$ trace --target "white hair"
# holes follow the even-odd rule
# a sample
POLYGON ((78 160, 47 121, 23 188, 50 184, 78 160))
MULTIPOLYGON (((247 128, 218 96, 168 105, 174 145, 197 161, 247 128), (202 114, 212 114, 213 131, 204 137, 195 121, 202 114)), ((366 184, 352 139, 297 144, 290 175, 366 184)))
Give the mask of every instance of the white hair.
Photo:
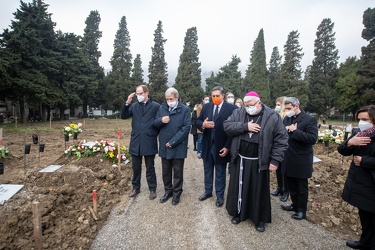
POLYGON ((260 98, 255 96, 245 96, 243 99, 244 103, 252 100, 256 100, 257 102, 260 101, 260 98))

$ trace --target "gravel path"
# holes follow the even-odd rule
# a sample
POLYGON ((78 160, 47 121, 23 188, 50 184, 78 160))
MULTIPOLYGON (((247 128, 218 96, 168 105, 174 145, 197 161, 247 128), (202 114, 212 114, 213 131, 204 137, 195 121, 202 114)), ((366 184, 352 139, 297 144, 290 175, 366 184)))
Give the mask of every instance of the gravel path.
POLYGON ((203 193, 203 161, 196 158, 196 152, 192 150, 192 140, 185 163, 184 178, 184 191, 181 196, 181 202, 176 206, 172 206, 171 199, 162 204, 158 201, 164 193, 161 175, 161 163, 160 158, 156 156, 156 166, 158 181, 157 196, 156 200, 149 200, 149 195, 144 168, 142 173, 141 192, 136 198, 132 198, 122 206, 116 206, 112 211, 105 226, 100 231, 90 249, 94 250, 115 249, 346 249, 345 241, 336 237, 319 226, 305 220, 297 221, 291 218, 292 212, 282 211, 280 207, 281 202, 276 198, 272 197, 272 224, 266 224, 266 232, 258 233, 250 220, 244 221, 237 225, 232 224, 224 206, 220 208, 215 206, 215 196, 202 202, 198 201, 198 197, 203 193))

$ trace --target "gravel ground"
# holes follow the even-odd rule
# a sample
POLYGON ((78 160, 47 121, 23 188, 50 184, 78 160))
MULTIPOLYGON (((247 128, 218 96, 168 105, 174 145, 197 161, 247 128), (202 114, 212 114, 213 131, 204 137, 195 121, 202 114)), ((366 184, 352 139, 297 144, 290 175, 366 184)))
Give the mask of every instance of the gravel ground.
POLYGON ((215 196, 202 202, 198 201, 198 197, 203 193, 203 161, 196 158, 196 152, 192 150, 192 141, 189 148, 188 157, 185 162, 184 179, 184 191, 181 196, 181 201, 176 207, 171 204, 171 199, 162 204, 158 201, 164 192, 161 176, 161 159, 156 156, 156 171, 158 179, 157 198, 149 201, 149 193, 145 176, 145 169, 142 170, 141 193, 135 198, 130 199, 122 205, 116 206, 112 211, 105 226, 99 232, 90 249, 94 250, 115 249, 346 249, 344 240, 336 237, 319 226, 305 220, 297 221, 291 218, 292 212, 282 211, 280 207, 281 203, 277 198, 272 197, 272 224, 266 224, 266 231, 262 233, 256 231, 254 225, 250 220, 244 221, 237 225, 232 224, 224 206, 220 208, 215 206, 215 196))

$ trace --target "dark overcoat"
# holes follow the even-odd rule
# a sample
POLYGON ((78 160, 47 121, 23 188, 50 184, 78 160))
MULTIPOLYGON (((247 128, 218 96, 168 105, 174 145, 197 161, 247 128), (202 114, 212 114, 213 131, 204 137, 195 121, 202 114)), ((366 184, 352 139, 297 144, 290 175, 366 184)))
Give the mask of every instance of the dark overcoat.
POLYGON ((187 152, 188 138, 191 122, 190 110, 187 106, 180 103, 178 105, 174 110, 170 112, 167 103, 163 103, 159 108, 154 121, 154 126, 159 129, 159 157, 167 159, 182 159, 187 157, 187 152), (164 116, 169 116, 170 118, 169 123, 162 123, 161 118, 164 116), (168 142, 171 146, 171 149, 165 146, 168 142))
POLYGON ((223 125, 224 121, 232 114, 233 110, 237 108, 237 106, 228 103, 224 101, 221 108, 216 121, 214 129, 203 129, 202 126, 203 122, 207 117, 209 121, 213 121, 214 107, 215 105, 211 102, 203 105, 202 111, 196 121, 197 128, 203 132, 202 141, 202 159, 208 162, 211 152, 211 147, 210 143, 212 134, 213 133, 216 148, 215 161, 217 165, 224 165, 229 162, 231 157, 229 152, 225 157, 219 157, 219 151, 224 147, 229 150, 231 145, 232 138, 227 135, 224 130, 223 125))
POLYGON ((288 142, 288 148, 285 153, 284 160, 282 164, 282 171, 287 176, 295 178, 306 179, 312 177, 313 165, 313 145, 317 142, 318 132, 317 119, 313 117, 302 110, 301 110, 300 114, 295 117, 285 117, 283 121, 284 125, 287 126, 297 123, 297 129, 292 132, 288 132, 289 137, 288 142))
POLYGON ((360 166, 355 166, 354 162, 352 159, 350 166, 347 178, 344 187, 342 196, 343 200, 356 207, 363 210, 370 212, 375 213, 375 135, 371 136, 371 142, 366 146, 357 146, 347 147, 348 140, 352 138, 354 134, 349 138, 337 147, 338 151, 341 155, 347 156, 354 155, 361 156, 362 158, 360 166))
POLYGON ((149 99, 143 107, 142 103, 136 102, 127 106, 128 105, 124 105, 121 114, 121 119, 127 119, 132 117, 132 129, 130 142, 129 149, 129 153, 133 155, 140 156, 154 155, 158 153, 157 143, 158 129, 154 126, 154 122, 155 116, 159 108, 159 104, 151 100, 150 96, 149 99))

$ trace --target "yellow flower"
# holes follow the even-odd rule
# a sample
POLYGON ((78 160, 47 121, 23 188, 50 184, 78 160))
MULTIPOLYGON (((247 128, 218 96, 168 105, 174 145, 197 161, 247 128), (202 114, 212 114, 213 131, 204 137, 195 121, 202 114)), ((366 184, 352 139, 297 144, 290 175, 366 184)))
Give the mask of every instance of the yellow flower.
POLYGON ((114 153, 113 152, 109 152, 109 157, 112 158, 114 157, 114 153))

